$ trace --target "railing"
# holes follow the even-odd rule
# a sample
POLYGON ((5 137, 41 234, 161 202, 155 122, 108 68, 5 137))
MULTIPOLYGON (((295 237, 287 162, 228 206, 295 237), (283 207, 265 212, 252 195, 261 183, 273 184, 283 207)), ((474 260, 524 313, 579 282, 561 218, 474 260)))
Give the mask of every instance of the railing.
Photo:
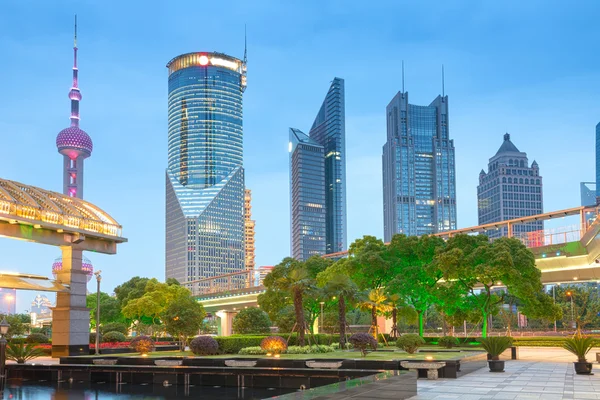
POLYGON ((189 281, 182 283, 182 286, 187 287, 191 291, 194 296, 198 296, 235 291, 245 289, 262 287, 264 277, 268 271, 252 270, 248 270, 238 272, 220 275, 212 277, 189 281))

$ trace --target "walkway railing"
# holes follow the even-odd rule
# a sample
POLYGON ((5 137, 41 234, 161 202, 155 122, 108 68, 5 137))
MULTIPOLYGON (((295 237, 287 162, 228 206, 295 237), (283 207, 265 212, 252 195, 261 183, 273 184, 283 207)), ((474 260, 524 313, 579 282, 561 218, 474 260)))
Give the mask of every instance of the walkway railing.
POLYGON ((251 288, 257 288, 262 286, 265 273, 259 270, 247 270, 190 281, 182 283, 182 286, 187 287, 191 291, 194 296, 198 296, 212 294, 228 292, 251 288))

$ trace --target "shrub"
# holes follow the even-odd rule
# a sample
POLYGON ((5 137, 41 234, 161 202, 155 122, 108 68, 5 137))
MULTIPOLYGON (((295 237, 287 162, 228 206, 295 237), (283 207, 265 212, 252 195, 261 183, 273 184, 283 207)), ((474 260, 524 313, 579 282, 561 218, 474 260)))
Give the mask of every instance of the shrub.
POLYGON ((119 332, 126 336, 128 335, 128 327, 127 325, 123 323, 114 322, 112 323, 101 324, 100 328, 100 332, 103 334, 110 332, 119 332))
POLYGON ((578 362, 583 363, 587 362, 586 357, 587 353, 597 344, 595 339, 591 337, 575 337, 564 341, 563 348, 567 350, 573 354, 578 358, 578 362))
POLYGON ((260 346, 262 349, 267 351, 267 353, 279 354, 284 352, 287 348, 287 344, 286 340, 279 336, 270 336, 265 338, 261 341, 260 346))
POLYGON ((267 353, 267 351, 262 349, 260 346, 250 346, 252 347, 247 347, 240 350, 238 354, 247 355, 263 355, 267 353))
POLYGON ((154 350, 155 344, 153 339, 147 336, 136 336, 130 343, 129 347, 138 352, 144 354, 148 353, 154 350))
POLYGON ((459 341, 456 337, 452 336, 444 336, 439 339, 438 344, 448 349, 449 349, 458 345, 459 341))
MULTIPOLYGON (((95 344, 96 338, 96 333, 90 333, 89 336, 89 342, 90 344, 93 343, 95 344)), ((100 334, 99 341, 102 342, 103 340, 103 336, 104 335, 100 334)))
POLYGON ((334 347, 326 345, 314 345, 312 346, 289 346, 285 352, 287 354, 312 354, 327 353, 335 351, 334 347))
POLYGON ((360 350, 363 357, 365 357, 367 353, 367 348, 370 347, 374 351, 378 348, 378 343, 376 339, 371 335, 367 333, 357 333, 352 335, 349 339, 349 341, 355 348, 360 350))
POLYGON ((216 354, 219 348, 219 344, 213 337, 207 336, 198 336, 193 339, 190 343, 190 348, 193 353, 197 355, 211 355, 216 354))
POLYGON ((49 343, 49 340, 47 336, 41 333, 32 333, 26 338, 26 342, 29 343, 44 344, 49 343))
POLYGON ((414 354, 420 346, 424 345, 425 341, 422 337, 417 334, 404 334, 398 338, 396 343, 397 347, 405 351, 410 354, 414 354))
MULTIPOLYGON (((103 342, 112 342, 110 343, 118 342, 122 342, 126 341, 126 337, 123 333, 114 331, 116 332, 107 332, 103 337, 103 342)), ((95 337, 94 340, 95 342, 95 337)))
POLYGON ((215 337, 215 339, 218 343, 220 351, 226 354, 234 354, 238 353, 242 349, 248 347, 256 347, 260 346, 261 341, 267 336, 237 336, 233 336, 223 337, 215 337))
POLYGON ((7 345, 6 350, 6 359, 16 361, 17 363, 22 364, 29 360, 46 355, 46 353, 41 348, 36 348, 37 344, 33 343, 14 343, 12 342, 7 345))
POLYGON ((487 353, 491 356, 491 360, 498 360, 500 355, 507 349, 512 346, 512 337, 501 336, 499 337, 489 337, 480 339, 481 345, 487 353))
POLYGON ((251 307, 240 311, 233 319, 233 329, 236 334, 251 334, 270 333, 271 322, 268 316, 268 314, 259 308, 251 307))

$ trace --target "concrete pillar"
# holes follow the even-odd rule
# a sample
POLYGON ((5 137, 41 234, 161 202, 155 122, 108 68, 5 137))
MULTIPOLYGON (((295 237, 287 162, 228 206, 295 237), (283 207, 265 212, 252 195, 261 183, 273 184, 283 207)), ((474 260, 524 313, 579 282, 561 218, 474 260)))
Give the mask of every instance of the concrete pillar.
POLYGON ((215 313, 220 320, 220 336, 228 336, 232 335, 233 331, 232 322, 233 324, 233 319, 237 313, 237 311, 219 311, 215 313))
POLYGON ((70 292, 58 292, 56 305, 52 310, 52 357, 80 355, 89 355, 89 347, 90 309, 86 307, 86 295, 87 277, 82 268, 82 250, 75 250, 69 246, 61 247, 62 253, 62 269, 57 274, 57 279, 70 287, 70 292))

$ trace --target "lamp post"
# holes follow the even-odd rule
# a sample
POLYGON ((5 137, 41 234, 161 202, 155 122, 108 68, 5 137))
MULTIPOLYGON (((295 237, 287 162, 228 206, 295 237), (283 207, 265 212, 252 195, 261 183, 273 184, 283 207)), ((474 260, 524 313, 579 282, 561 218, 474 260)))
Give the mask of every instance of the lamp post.
POLYGON ((0 323, 0 393, 2 393, 4 389, 6 378, 5 366, 6 358, 6 346, 7 342, 5 337, 11 325, 7 323, 6 319, 3 319, 0 323))
POLYGON ((100 294, 101 270, 99 270, 93 273, 96 277, 97 283, 97 287, 96 322, 96 327, 95 350, 95 354, 98 355, 100 354, 99 349, 99 345, 100 341, 99 339, 100 331, 99 333, 100 319, 100 294))
MULTIPOLYGON (((556 285, 554 285, 552 286, 553 300, 554 305, 556 302, 555 293, 555 289, 556 285)), ((554 332, 557 332, 557 322, 555 318, 554 323, 554 332)))
POLYGON ((574 308, 573 297, 573 293, 570 291, 569 291, 565 294, 570 298, 571 308, 571 316, 572 328, 575 328, 574 308))
POLYGON ((323 301, 321 302, 320 303, 320 314, 321 324, 320 331, 322 330, 323 330, 323 308, 325 303, 323 301))

